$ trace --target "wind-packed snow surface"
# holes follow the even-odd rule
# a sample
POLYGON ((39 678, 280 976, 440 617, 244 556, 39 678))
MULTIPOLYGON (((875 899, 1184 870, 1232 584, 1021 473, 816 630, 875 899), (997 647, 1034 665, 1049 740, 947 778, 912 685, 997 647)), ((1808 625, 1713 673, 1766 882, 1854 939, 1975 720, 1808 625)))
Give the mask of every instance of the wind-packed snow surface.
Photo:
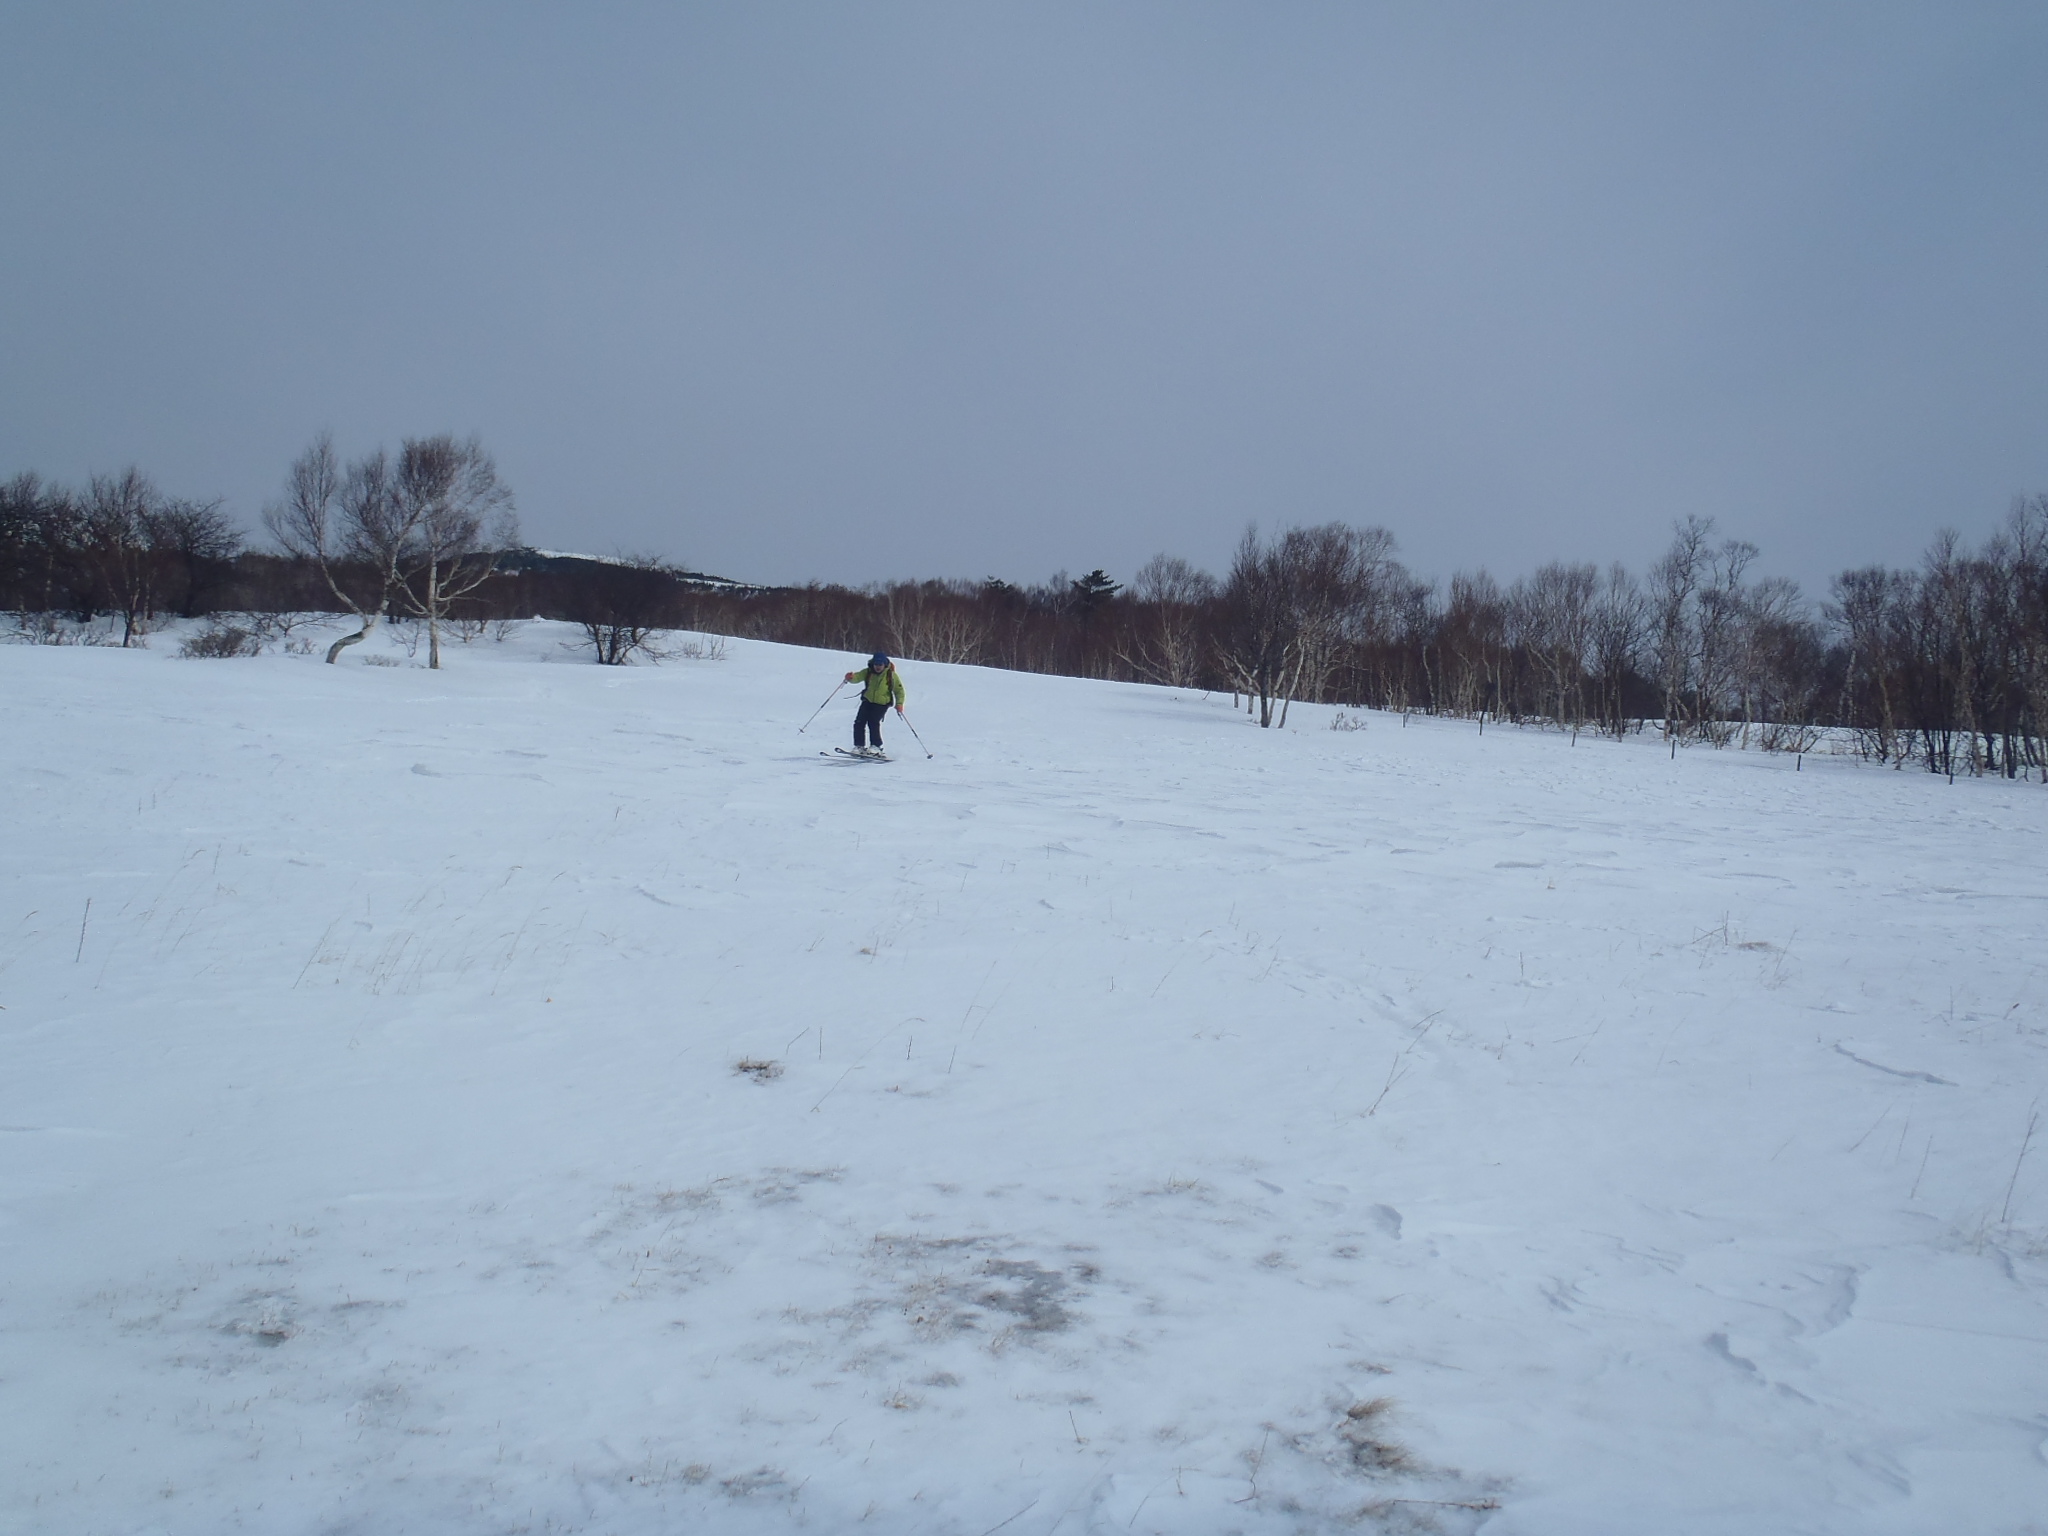
POLYGON ((6 811, 0 866, 0 1528, 44 1533, 1051 1532, 1926 1533, 2048 1530, 2048 1125, 2022 1148, 2048 1069, 2048 790, 1772 757, 1371 716, 1359 732, 1297 707, 1290 731, 1259 732, 1222 697, 928 665, 904 667, 928 760, 892 716, 886 765, 819 755, 847 736, 851 698, 795 731, 854 657, 755 644, 623 671, 578 664, 563 627, 451 647, 445 671, 293 656, 199 662, 153 651, 0 647, 6 811))

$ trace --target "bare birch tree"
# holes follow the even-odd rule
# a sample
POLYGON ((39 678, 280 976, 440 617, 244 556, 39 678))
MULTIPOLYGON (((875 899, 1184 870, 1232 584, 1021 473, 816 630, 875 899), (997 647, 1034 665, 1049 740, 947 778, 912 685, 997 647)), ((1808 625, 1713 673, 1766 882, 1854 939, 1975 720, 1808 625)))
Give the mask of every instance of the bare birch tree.
POLYGON ((1130 596, 1139 614, 1129 653, 1121 656, 1136 674, 1173 687, 1193 687, 1200 681, 1206 646, 1204 611, 1215 599, 1217 588, 1213 578, 1181 558, 1161 553, 1146 563, 1134 576, 1130 596))
POLYGON ((429 668, 440 668, 440 628, 455 603, 475 591, 495 573, 497 553, 518 538, 511 491, 499 480, 493 460, 475 436, 462 443, 445 434, 430 438, 405 440, 392 482, 396 516, 406 530, 400 558, 399 589, 412 612, 429 624, 429 668))
POLYGON ((1594 565, 1553 563, 1541 567, 1532 577, 1516 582, 1508 595, 1511 635, 1538 668, 1546 682, 1550 717, 1561 726, 1576 726, 1584 720, 1584 682, 1589 669, 1599 577, 1594 565))
POLYGON ((1359 528, 1335 523, 1289 530, 1275 547, 1276 574, 1291 609, 1296 661, 1285 687, 1280 723, 1285 724, 1288 703, 1295 698, 1323 702, 1341 649, 1368 648, 1388 637, 1401 583, 1394 536, 1382 527, 1359 528))
POLYGON ((369 638, 387 615, 399 589, 400 568, 413 532, 398 506, 389 459, 381 450, 341 470, 330 436, 324 433, 290 466, 283 502, 266 507, 262 517, 275 542, 288 554, 315 562, 333 597, 360 621, 356 632, 340 637, 327 649, 326 662, 335 664, 343 650, 369 638))
POLYGON ((1299 660, 1296 618, 1278 552, 1262 545, 1255 525, 1248 527, 1238 546, 1223 589, 1217 649, 1220 662, 1235 691, 1245 694, 1248 710, 1255 699, 1261 728, 1273 726, 1276 701, 1283 697, 1299 660))
POLYGON ((1709 557, 1708 544, 1713 528, 1712 520, 1690 516, 1676 527, 1672 546, 1650 571, 1657 662, 1664 702, 1664 735, 1668 739, 1682 730, 1687 710, 1687 694, 1694 675, 1694 612, 1696 595, 1709 557))
POLYGON ((395 464, 381 449, 341 469, 329 435, 323 434, 291 465, 283 501, 265 509, 265 526, 286 553, 314 561, 335 598, 361 621, 358 631, 335 640, 325 659, 335 663, 344 649, 368 639, 398 602, 429 623, 431 668, 440 664, 440 626, 457 600, 475 591, 495 570, 495 548, 486 543, 487 534, 501 547, 516 537, 509 491, 498 479, 493 462, 475 438, 459 443, 449 435, 406 440, 395 464))
POLYGON ((890 585, 881 593, 889 642, 895 654, 908 658, 955 664, 977 664, 984 656, 992 625, 983 605, 976 601, 977 588, 968 583, 931 580, 919 583, 902 582, 890 585))

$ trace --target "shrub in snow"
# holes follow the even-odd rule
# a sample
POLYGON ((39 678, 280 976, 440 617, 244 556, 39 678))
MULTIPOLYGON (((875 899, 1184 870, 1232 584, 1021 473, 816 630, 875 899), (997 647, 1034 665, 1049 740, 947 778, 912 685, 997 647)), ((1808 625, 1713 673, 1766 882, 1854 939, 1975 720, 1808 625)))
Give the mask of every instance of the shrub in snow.
MULTIPOLYGON (((18 637, 27 643, 56 646, 112 647, 119 645, 119 639, 104 628, 92 623, 72 624, 52 612, 19 613, 13 617, 18 637)), ((135 644, 146 649, 146 640, 138 639, 135 644)))
POLYGON ((251 630, 238 625, 214 621, 198 633, 186 638, 180 646, 180 655, 187 658, 208 659, 260 655, 263 641, 251 630))

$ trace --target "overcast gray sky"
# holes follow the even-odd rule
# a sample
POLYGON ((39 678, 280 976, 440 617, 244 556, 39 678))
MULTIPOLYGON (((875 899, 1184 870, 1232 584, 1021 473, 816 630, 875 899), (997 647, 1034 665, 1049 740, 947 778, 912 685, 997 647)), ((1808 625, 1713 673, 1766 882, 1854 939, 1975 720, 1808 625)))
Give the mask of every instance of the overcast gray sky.
POLYGON ((135 461, 176 494, 219 495, 250 525, 294 454, 325 427, 346 454, 439 430, 481 434, 517 493, 528 538, 547 547, 646 551, 756 581, 1129 572, 1160 548, 1218 569, 1246 521, 1384 523, 1425 574, 1482 564, 1510 576, 1551 558, 1649 560, 1682 514, 1709 514, 1811 588, 1851 563, 1913 561, 1939 526, 1988 531, 2015 495, 2048 485, 2048 6, 2033 4, 1350 4, 104 5, 0 3, 0 475, 31 468, 66 482, 135 461))

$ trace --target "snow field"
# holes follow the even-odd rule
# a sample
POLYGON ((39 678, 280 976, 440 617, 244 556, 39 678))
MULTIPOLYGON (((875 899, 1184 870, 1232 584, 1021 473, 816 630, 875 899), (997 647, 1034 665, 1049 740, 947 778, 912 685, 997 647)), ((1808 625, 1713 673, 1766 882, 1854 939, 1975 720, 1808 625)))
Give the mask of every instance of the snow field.
POLYGON ((892 716, 889 765, 820 756, 846 738, 850 699, 794 731, 853 657, 732 641, 725 657, 619 670, 577 664, 558 625, 451 647, 445 671, 290 656, 203 662, 152 652, 0 647, 9 809, 0 868, 0 1446, 0 1525, 37 1532, 585 1531, 1284 1532, 1365 1528, 1513 1533, 2048 1530, 2048 1147, 2019 1154, 2048 1066, 2048 796, 2035 787, 1591 740, 1375 715, 1355 733, 1304 707, 1281 734, 1198 694, 905 663, 927 761, 892 716))

